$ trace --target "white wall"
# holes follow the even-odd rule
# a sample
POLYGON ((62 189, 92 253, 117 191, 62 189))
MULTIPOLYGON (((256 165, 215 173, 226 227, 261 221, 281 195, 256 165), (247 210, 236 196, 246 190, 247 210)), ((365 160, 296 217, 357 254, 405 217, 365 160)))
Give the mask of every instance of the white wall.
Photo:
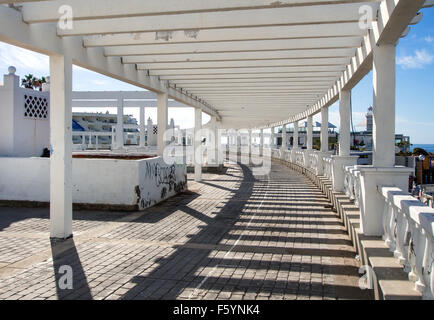
POLYGON ((20 80, 18 76, 11 74, 4 76, 4 86, 0 86, 0 156, 30 157, 41 155, 45 147, 49 147, 50 130, 49 117, 50 113, 49 110, 47 119, 26 118, 24 115, 25 94, 33 96, 42 97, 49 100, 49 93, 32 90, 19 87, 20 80))
MULTIPOLYGON (((187 181, 185 165, 166 165, 161 157, 138 160, 92 159, 73 159, 73 203, 136 206, 141 210, 158 203, 170 197, 187 188, 187 181)), ((49 202, 49 172, 50 158, 7 158, 0 158, 0 200, 28 201, 49 202)))
POLYGON ((13 110, 14 100, 14 87, 17 87, 19 84, 19 77, 12 75, 4 75, 4 85, 0 87, 0 151, 0 155, 13 155, 14 129, 14 114, 13 110))

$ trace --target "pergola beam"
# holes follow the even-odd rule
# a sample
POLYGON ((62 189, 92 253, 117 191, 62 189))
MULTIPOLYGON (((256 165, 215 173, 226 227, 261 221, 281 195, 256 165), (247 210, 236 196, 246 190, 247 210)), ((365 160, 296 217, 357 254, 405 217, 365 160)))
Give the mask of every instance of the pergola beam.
POLYGON ((311 59, 334 58, 349 58, 349 59, 355 55, 356 49, 354 48, 337 48, 333 49, 320 49, 312 50, 308 49, 268 51, 269 50, 259 51, 237 52, 209 53, 193 53, 164 54, 152 55, 154 54, 141 55, 123 56, 121 61, 125 64, 156 63, 169 62, 205 62, 228 61, 268 60, 287 59, 311 59))
POLYGON ((263 40, 282 39, 302 39, 315 38, 313 39, 336 37, 362 36, 366 33, 358 25, 353 23, 342 22, 340 23, 330 23, 314 25, 278 26, 274 26, 243 28, 205 29, 195 34, 183 31, 149 32, 111 34, 93 35, 85 36, 83 43, 85 47, 104 46, 117 46, 162 44, 215 42, 230 41, 263 40))
MULTIPOLYGON (((358 2, 358 0, 289 0, 278 2, 272 2, 265 0, 252 0, 248 1, 238 0, 192 0, 185 2, 181 2, 177 0, 167 0, 163 1, 151 0, 125 0, 121 1, 115 0, 57 0, 53 1, 47 1, 36 4, 28 3, 23 9, 24 20, 28 23, 35 22, 55 22, 59 17, 58 8, 63 5, 68 5, 73 9, 74 13, 75 19, 79 20, 109 18, 161 15, 167 15, 191 13, 212 12, 235 10, 251 10, 269 8, 279 8, 303 6, 307 6, 349 3, 358 2)), ((8 1, 0 0, 0 3, 31 2, 33 1, 8 1)), ((377 2, 380 0, 366 0, 372 2, 377 2)))
MULTIPOLYGON (((145 19, 141 16, 131 16, 115 18, 110 18, 110 23, 106 22, 108 16, 104 9, 109 7, 105 5, 93 7, 92 3, 87 2, 82 7, 97 14, 100 10, 102 18, 90 20, 75 19, 73 28, 57 28, 58 36, 125 33, 174 31, 179 30, 183 31, 188 30, 199 31, 205 29, 256 27, 283 25, 297 25, 348 22, 358 22, 360 18, 359 9, 361 4, 355 3, 319 5, 283 8, 276 9, 272 8, 249 10, 211 11, 196 13, 171 14, 166 16, 158 15, 150 15, 145 19)), ((121 6, 133 8, 137 13, 137 8, 126 6, 123 2, 119 2, 115 11, 119 13, 121 6)), ((379 4, 366 2, 366 6, 370 6, 373 10, 377 10, 379 4)), ((30 18, 34 14, 30 7, 28 16, 24 17, 28 23, 30 18)), ((56 22, 60 14, 56 14, 56 22)), ((75 18, 80 17, 75 12, 75 18)), ((148 1, 140 1, 141 4, 148 1)), ((180 4, 185 5, 186 1, 180 4)))
POLYGON ((66 52, 71 55, 74 64, 110 77, 135 85, 142 88, 156 92, 168 92, 170 98, 196 108, 200 108, 206 113, 220 117, 216 111, 209 105, 196 99, 171 88, 167 88, 167 84, 154 76, 149 76, 146 72, 138 70, 132 65, 123 65, 119 58, 111 57, 105 57, 102 48, 93 48, 87 49, 83 48, 81 38, 73 37, 66 39, 59 39, 56 34, 56 27, 50 24, 42 24, 28 25, 22 21, 21 12, 5 6, 0 6, 0 41, 2 41, 47 55, 57 54, 62 55, 66 52))
POLYGON ((347 63, 351 60, 348 58, 317 58, 313 59, 293 59, 271 60, 261 60, 239 61, 230 61, 208 62, 181 62, 141 64, 137 64, 137 70, 168 70, 191 69, 202 69, 225 68, 235 68, 258 67, 278 67, 301 66, 339 66, 347 63))
POLYGON ((127 56, 144 55, 192 53, 212 53, 262 51, 300 50, 304 50, 349 48, 358 48, 361 44, 361 37, 336 37, 324 39, 294 39, 272 40, 260 40, 238 41, 233 42, 229 41, 223 42, 193 43, 171 44, 139 45, 125 46, 113 46, 105 47, 105 56, 127 56))

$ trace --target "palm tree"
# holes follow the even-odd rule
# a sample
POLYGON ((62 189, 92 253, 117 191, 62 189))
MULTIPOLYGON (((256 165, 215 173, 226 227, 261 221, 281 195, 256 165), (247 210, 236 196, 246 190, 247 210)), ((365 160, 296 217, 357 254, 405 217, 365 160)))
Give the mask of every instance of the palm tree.
POLYGON ((32 89, 34 88, 34 83, 36 80, 36 78, 31 74, 29 74, 24 76, 24 79, 22 79, 22 83, 21 83, 25 88, 32 89))
POLYGON ((46 79, 47 78, 43 77, 39 79, 35 77, 31 74, 27 74, 22 81, 22 86, 29 89, 39 89, 39 91, 42 91, 42 84, 45 83, 46 83, 46 79))

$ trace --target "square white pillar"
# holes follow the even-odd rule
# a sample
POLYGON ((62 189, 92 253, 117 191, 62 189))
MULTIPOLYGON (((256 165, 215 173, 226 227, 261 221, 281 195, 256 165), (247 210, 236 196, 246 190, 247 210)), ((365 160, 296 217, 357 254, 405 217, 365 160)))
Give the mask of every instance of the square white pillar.
POLYGON ((194 163, 195 181, 199 182, 202 181, 202 161, 203 163, 202 154, 202 138, 201 134, 202 124, 202 110, 199 108, 195 108, 195 116, 194 139, 194 163))
POLYGON ((308 116, 307 121, 307 150, 312 150, 313 148, 313 116, 311 115, 312 116, 308 116))
POLYGON ((395 95, 396 73, 396 49, 395 45, 382 45, 373 47, 373 85, 374 91, 373 124, 373 166, 378 167, 393 167, 395 164, 395 95))
POLYGON ((117 114, 116 135, 116 149, 123 149, 124 145, 124 128, 123 124, 124 112, 123 108, 124 106, 124 102, 122 98, 119 98, 117 102, 117 114))
POLYGON ((321 152, 328 152, 329 147, 328 144, 328 118, 329 114, 328 113, 328 107, 323 107, 321 110, 321 133, 320 137, 321 145, 321 152))
POLYGON ((50 100, 50 142, 51 146, 50 169, 50 238, 66 239, 72 235, 72 60, 69 56, 55 55, 50 55, 50 75, 51 79, 50 100))
POLYGON ((215 116, 211 116, 210 124, 207 136, 207 142, 206 140, 207 146, 207 164, 213 165, 217 165, 218 163, 218 151, 217 146, 218 148, 217 137, 217 120, 215 116))
POLYGON ((379 236, 383 234, 382 224, 384 201, 378 190, 378 186, 382 185, 387 186, 394 186, 403 190, 404 192, 408 190, 408 177, 413 170, 409 168, 395 166, 395 105, 396 49, 395 45, 382 45, 373 47, 373 77, 374 99, 373 124, 373 166, 360 166, 360 186, 361 194, 360 198, 361 230, 365 235, 379 236))
POLYGON ((344 167, 357 165, 358 156, 350 156, 350 137, 351 107, 351 90, 343 90, 340 92, 339 109, 340 117, 339 140, 339 156, 332 156, 332 180, 333 190, 336 192, 344 192, 344 184, 345 176, 344 167))
POLYGON ((290 160, 292 163, 296 163, 296 152, 298 151, 299 147, 298 143, 299 133, 299 125, 297 120, 296 122, 294 122, 293 142, 290 156, 290 160))
POLYGON ((351 111, 351 90, 343 90, 340 92, 339 109, 340 116, 339 139, 339 156, 350 156, 350 133, 351 111))
POLYGON ((263 156, 264 144, 264 130, 262 129, 260 129, 260 137, 259 154, 261 156, 263 156))
POLYGON ((284 159, 285 157, 285 152, 288 151, 287 135, 286 132, 287 126, 285 123, 282 127, 282 137, 281 154, 281 159, 284 159))
POLYGON ((140 129, 139 136, 139 141, 140 139, 139 146, 140 148, 144 148, 145 146, 145 130, 146 132, 145 108, 146 107, 142 106, 140 108, 140 122, 139 131, 140 129))
POLYGON ((158 127, 157 134, 157 156, 163 156, 165 147, 166 147, 165 134, 167 129, 168 121, 168 93, 157 93, 157 123, 158 127))
POLYGON ((252 129, 248 129, 248 153, 250 158, 251 158, 252 152, 252 129))
POLYGON ((293 149, 297 150, 299 147, 299 125, 298 121, 296 122, 294 122, 294 126, 293 143, 293 149))

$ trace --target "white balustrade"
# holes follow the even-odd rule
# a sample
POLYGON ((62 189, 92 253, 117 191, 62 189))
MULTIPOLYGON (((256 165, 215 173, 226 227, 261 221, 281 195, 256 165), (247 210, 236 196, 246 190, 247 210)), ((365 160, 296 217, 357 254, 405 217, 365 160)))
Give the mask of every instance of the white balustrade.
POLYGON ((272 158, 279 159, 280 159, 281 154, 281 150, 279 149, 271 149, 271 152, 272 158))
POLYGON ((386 244, 400 263, 409 274, 409 279, 415 283, 415 289, 422 293, 424 299, 434 299, 434 286, 433 249, 434 239, 433 235, 434 229, 434 209, 430 208, 412 196, 398 188, 394 187, 387 187, 379 186, 378 189, 384 199, 383 226, 384 233, 383 238, 386 244))
POLYGON ((300 150, 296 150, 298 151, 295 151, 295 161, 297 165, 304 166, 304 152, 300 150))
POLYGON ((323 156, 324 174, 327 178, 332 179, 332 160, 331 156, 325 156, 324 158, 323 156))
POLYGON ((318 164, 318 154, 315 153, 311 153, 310 156, 310 168, 316 171, 318 164))
POLYGON ((356 206, 359 206, 359 202, 361 189, 360 182, 360 171, 358 170, 358 166, 345 166, 344 173, 345 171, 345 175, 344 186, 345 194, 351 199, 349 200, 353 200, 356 206))

